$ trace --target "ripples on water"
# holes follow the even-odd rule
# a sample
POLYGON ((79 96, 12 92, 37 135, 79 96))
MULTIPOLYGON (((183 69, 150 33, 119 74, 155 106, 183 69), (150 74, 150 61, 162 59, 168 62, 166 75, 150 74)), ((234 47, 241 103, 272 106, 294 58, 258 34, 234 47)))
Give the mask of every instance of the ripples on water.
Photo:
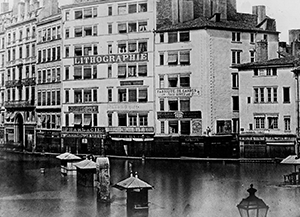
MULTIPOLYGON (((279 187, 283 179, 283 174, 293 171, 293 167, 285 165, 249 163, 250 164, 192 162, 182 161, 133 161, 133 170, 138 172, 140 178, 154 186, 154 190, 149 191, 149 213, 133 214, 126 210, 126 193, 113 188, 111 190, 111 197, 112 203, 108 205, 98 203, 96 192, 93 188, 85 188, 76 184, 76 176, 60 177, 60 161, 52 157, 42 156, 33 156, 17 154, 2 154, 0 156, 0 216, 76 216, 80 217, 85 216, 149 216, 161 217, 173 216, 183 217, 187 216, 194 217, 232 217, 239 216, 236 206, 242 199, 248 196, 247 190, 252 182, 258 191, 257 196, 263 199, 270 208, 268 216, 277 217, 300 217, 300 188, 279 187), (46 168, 45 175, 40 172, 40 167, 46 168)), ((129 161, 112 159, 111 164, 111 183, 114 184, 128 177, 129 173, 128 166, 129 161)))

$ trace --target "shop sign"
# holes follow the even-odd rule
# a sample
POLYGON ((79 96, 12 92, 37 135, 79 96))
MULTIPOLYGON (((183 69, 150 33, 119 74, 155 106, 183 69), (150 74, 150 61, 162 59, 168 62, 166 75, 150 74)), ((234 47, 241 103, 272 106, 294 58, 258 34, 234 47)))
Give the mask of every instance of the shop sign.
POLYGON ((104 134, 105 132, 105 128, 103 127, 96 127, 86 128, 82 128, 66 127, 62 127, 62 132, 67 133, 100 133, 104 134))
POLYGON ((181 96, 185 96, 189 97, 196 96, 200 96, 200 90, 196 89, 186 88, 177 88, 175 89, 158 89, 157 92, 157 96, 160 97, 167 96, 165 97, 181 96))
POLYGON ((241 141, 265 141, 265 137, 263 136, 242 136, 238 139, 241 141))
POLYGON ((114 105, 108 104, 107 107, 108 110, 136 110, 140 109, 140 106, 138 105, 130 105, 122 104, 114 105))
POLYGON ((200 119, 195 119, 193 120, 192 121, 192 133, 195 134, 202 135, 202 120, 200 119))
POLYGON ((136 81, 120 81, 120 86, 124 86, 139 85, 143 85, 143 80, 138 80, 136 81))
POLYGON ((69 106, 69 112, 76 113, 86 113, 84 114, 98 113, 98 106, 69 106))
POLYGON ((172 119, 189 118, 201 118, 201 111, 181 111, 180 114, 177 110, 176 112, 157 112, 157 118, 160 119, 172 119))
POLYGON ((90 56, 74 57, 74 65, 78 65, 95 64, 115 63, 131 62, 148 61, 148 53, 132 53, 128 54, 116 54, 100 55, 90 56))
POLYGON ((141 133, 152 132, 150 133, 154 132, 154 127, 108 127, 107 130, 109 132, 117 132, 121 133, 123 132, 134 133, 138 133, 143 132, 141 133))
POLYGON ((78 138, 104 138, 104 135, 103 134, 89 133, 63 133, 61 134, 63 138, 67 137, 78 138))

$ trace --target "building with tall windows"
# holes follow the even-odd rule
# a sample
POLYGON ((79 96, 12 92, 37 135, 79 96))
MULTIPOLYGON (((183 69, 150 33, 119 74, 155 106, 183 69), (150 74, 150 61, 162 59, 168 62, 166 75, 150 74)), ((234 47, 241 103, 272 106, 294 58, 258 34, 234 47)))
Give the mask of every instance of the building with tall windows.
POLYGON ((153 50, 154 48, 152 31, 155 27, 154 13, 155 9, 155 1, 81 1, 75 0, 73 4, 62 6, 63 32, 63 54, 62 61, 63 65, 62 82, 63 97, 62 102, 62 127, 63 145, 66 150, 70 150, 75 153, 87 153, 91 152, 98 153, 106 146, 106 153, 119 154, 139 155, 146 154, 143 146, 153 141, 154 127, 153 50))
POLYGON ((36 61, 37 81, 36 79, 37 87, 37 102, 36 106, 37 124, 36 134, 37 142, 36 150, 41 151, 54 152, 59 153, 61 150, 61 139, 60 135, 61 129, 60 123, 61 119, 61 53, 62 42, 61 33, 62 26, 60 9, 58 7, 58 1, 48 1, 43 6, 38 16, 37 27, 37 42, 36 49, 37 57, 36 61))
POLYGON ((24 150, 32 150, 32 148, 35 144, 35 125, 36 127, 35 101, 36 97, 35 92, 35 84, 36 40, 36 16, 39 10, 39 2, 35 0, 32 1, 26 0, 23 2, 19 1, 15 1, 12 10, 12 14, 7 23, 5 34, 6 52, 5 50, 6 62, 6 70, 5 81, 6 97, 4 105, 6 110, 5 121, 5 141, 8 143, 13 143, 18 145, 24 150))
POLYGON ((238 143, 232 141, 239 132, 239 92, 238 71, 230 67, 239 63, 252 62, 261 58, 271 59, 277 57, 278 43, 278 34, 274 20, 267 17, 264 6, 253 6, 253 14, 238 13, 236 9, 236 1, 232 0, 214 1, 204 1, 200 4, 196 1, 169 0, 157 2, 157 28, 155 36, 155 80, 156 96, 155 100, 156 110, 156 130, 157 142, 166 143, 169 139, 172 143, 170 150, 176 155, 212 156, 221 157, 234 156, 234 152, 238 152, 238 143))

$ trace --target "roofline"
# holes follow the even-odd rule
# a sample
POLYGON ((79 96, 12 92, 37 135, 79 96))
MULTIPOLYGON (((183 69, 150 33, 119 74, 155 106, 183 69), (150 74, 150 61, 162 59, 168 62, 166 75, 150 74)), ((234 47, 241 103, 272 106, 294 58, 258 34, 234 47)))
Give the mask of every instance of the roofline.
POLYGON ((78 3, 74 3, 66 5, 63 5, 60 7, 62 11, 63 10, 77 7, 92 6, 90 5, 106 4, 109 4, 117 2, 131 1, 129 0, 100 0, 102 1, 98 0, 94 0, 93 2, 88 2, 78 3))
POLYGON ((283 64, 263 64, 259 65, 245 66, 242 65, 238 66, 239 65, 235 66, 231 66, 231 68, 235 68, 239 70, 239 71, 243 71, 255 69, 259 69, 274 68, 274 67, 277 68, 291 68, 296 66, 292 63, 285 63, 283 64))

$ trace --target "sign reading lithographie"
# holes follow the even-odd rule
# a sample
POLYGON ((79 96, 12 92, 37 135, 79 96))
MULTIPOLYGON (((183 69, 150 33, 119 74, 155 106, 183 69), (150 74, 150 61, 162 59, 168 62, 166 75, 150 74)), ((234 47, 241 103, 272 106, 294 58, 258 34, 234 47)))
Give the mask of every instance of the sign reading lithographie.
POLYGON ((201 111, 178 111, 174 112, 157 112, 157 118, 160 119, 172 119, 189 118, 201 118, 201 111))
POLYGON ((174 96, 190 96, 188 97, 196 96, 200 96, 200 90, 196 89, 181 88, 178 88, 174 89, 158 89, 156 92, 158 97, 167 96, 169 97, 174 96))
POLYGON ((152 132, 150 133, 154 132, 154 127, 108 127, 107 130, 109 132, 121 132, 136 133, 143 132, 141 133, 148 132, 152 132))
POLYGON ((98 106, 69 106, 69 112, 78 113, 86 113, 84 114, 98 113, 98 106))
POLYGON ((74 57, 74 65, 98 64, 115 63, 137 62, 142 61, 148 61, 148 53, 132 53, 128 54, 116 54, 100 55, 90 56, 74 57))
POLYGON ((108 110, 136 110, 140 109, 140 106, 138 105, 134 105, 118 104, 114 105, 108 104, 107 107, 108 110))
POLYGON ((143 85, 143 80, 138 80, 136 81, 120 81, 120 86, 127 86, 130 85, 128 86, 135 85, 143 85))
POLYGON ((193 119, 192 122, 192 134, 195 134, 202 135, 202 120, 200 119, 193 119))
POLYGON ((103 133, 104 135, 105 131, 105 128, 103 127, 98 127, 82 128, 66 127, 62 127, 62 132, 65 133, 103 133))

